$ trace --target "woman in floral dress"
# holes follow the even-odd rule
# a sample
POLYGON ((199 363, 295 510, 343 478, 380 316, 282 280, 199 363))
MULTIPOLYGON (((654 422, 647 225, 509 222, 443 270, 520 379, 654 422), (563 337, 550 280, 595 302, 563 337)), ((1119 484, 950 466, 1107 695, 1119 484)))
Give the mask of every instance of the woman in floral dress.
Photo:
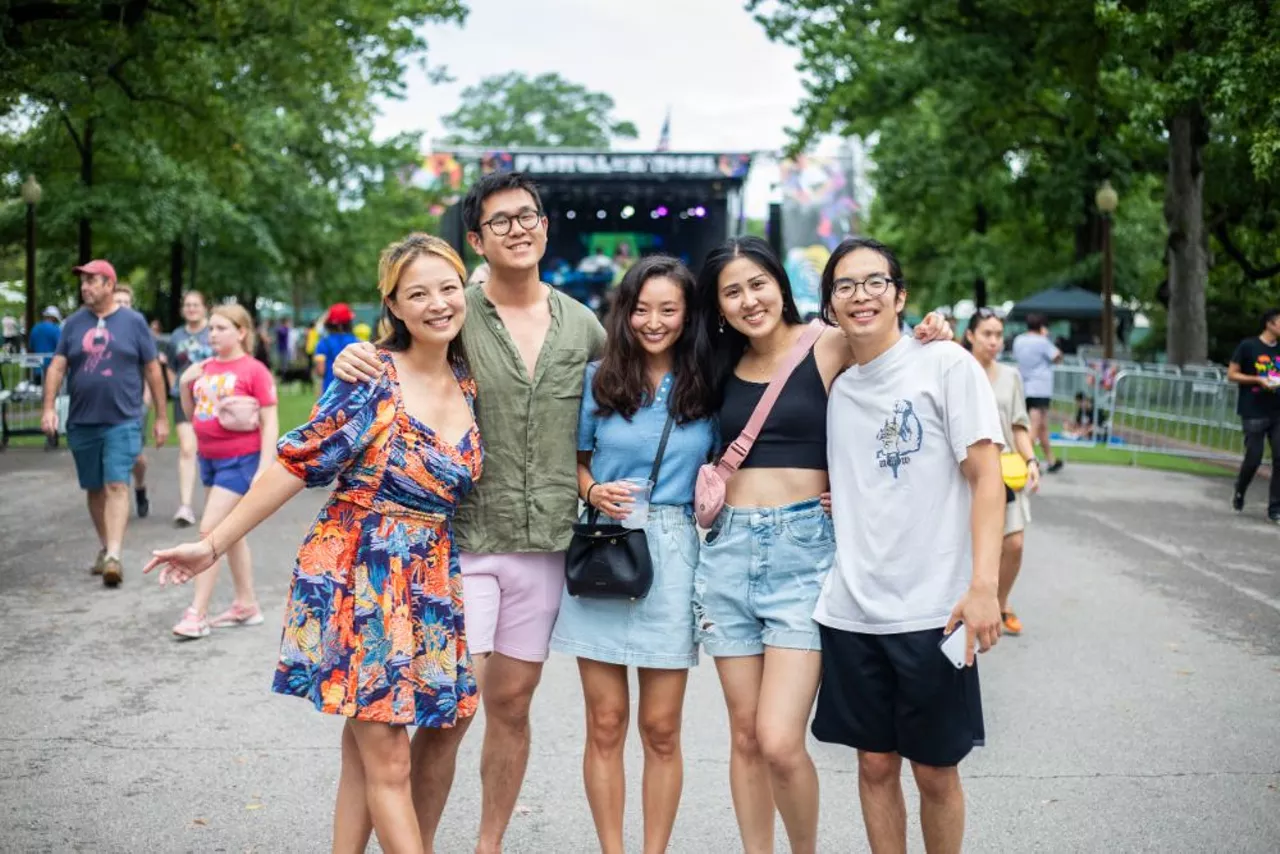
POLYGON ((310 422, 281 439, 277 463, 257 481, 234 511, 199 542, 157 552, 146 570, 161 568, 161 581, 183 582, 212 566, 221 554, 305 487, 337 484, 298 552, 273 691, 309 699, 319 711, 345 716, 343 764, 334 822, 334 851, 363 850, 368 815, 385 852, 422 852, 434 829, 419 828, 410 789, 410 746, 406 725, 460 733, 477 708, 476 685, 465 641, 460 571, 451 531, 452 514, 481 473, 482 451, 473 411, 475 390, 458 337, 465 315, 462 261, 444 241, 417 233, 389 247, 381 257, 379 286, 384 300, 383 374, 372 384, 335 382, 318 403, 310 422))

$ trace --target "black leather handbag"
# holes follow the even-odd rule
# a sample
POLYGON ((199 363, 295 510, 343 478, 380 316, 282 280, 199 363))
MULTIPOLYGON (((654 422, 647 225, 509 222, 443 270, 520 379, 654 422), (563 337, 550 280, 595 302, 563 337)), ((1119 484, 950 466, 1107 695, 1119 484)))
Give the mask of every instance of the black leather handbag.
MULTIPOLYGON (((610 519, 601 522, 599 511, 592 506, 585 523, 574 524, 572 537, 565 559, 566 588, 571 596, 593 598, 623 598, 635 600, 646 596, 653 582, 653 567, 644 529, 626 528, 610 519)), ((669 413, 649 479, 656 486, 663 456, 675 417, 669 413)))

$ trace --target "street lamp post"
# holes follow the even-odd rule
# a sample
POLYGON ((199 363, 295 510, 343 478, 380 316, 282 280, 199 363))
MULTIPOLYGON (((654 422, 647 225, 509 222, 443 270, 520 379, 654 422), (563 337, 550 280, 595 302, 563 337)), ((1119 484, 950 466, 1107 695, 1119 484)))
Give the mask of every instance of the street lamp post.
POLYGON ((36 262, 35 258, 36 240, 36 221, 35 208, 41 199, 42 188, 33 175, 29 175, 21 188, 21 196, 27 207, 26 226, 26 277, 25 288, 26 306, 25 317, 26 331, 29 335, 36 321, 36 262))
POLYGON ((1112 217, 1118 205, 1118 194, 1108 181, 1105 181, 1096 193, 1095 200, 1098 209, 1102 215, 1102 248, 1103 254, 1101 280, 1102 284, 1102 315, 1101 319, 1104 357, 1109 363, 1114 357, 1114 347, 1115 331, 1113 297, 1114 290, 1113 275, 1112 217))

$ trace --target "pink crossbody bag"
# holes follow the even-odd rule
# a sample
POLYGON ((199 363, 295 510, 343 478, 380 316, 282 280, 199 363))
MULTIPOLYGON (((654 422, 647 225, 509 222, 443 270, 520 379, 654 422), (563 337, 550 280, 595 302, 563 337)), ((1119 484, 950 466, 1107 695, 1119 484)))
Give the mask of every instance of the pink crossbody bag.
POLYGON ((741 433, 727 448, 717 463, 704 465, 698 470, 694 495, 694 511, 696 520, 702 528, 710 528, 724 507, 727 483, 746 458, 788 379, 827 327, 819 321, 812 321, 801 335, 769 384, 741 433))

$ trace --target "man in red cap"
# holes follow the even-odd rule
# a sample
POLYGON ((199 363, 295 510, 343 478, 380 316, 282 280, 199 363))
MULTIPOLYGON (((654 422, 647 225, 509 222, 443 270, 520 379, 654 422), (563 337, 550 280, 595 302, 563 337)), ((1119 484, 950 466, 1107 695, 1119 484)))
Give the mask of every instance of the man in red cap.
POLYGON ((89 510, 100 542, 100 551, 91 571, 102 576, 105 587, 116 587, 122 580, 122 545, 129 514, 129 487, 131 471, 142 446, 141 422, 144 410, 144 378, 155 408, 154 436, 158 447, 163 445, 170 430, 165 409, 165 385, 153 337, 142 314, 117 308, 114 297, 117 276, 110 262, 97 259, 73 269, 80 277, 83 306, 67 318, 61 329, 55 356, 48 367, 42 422, 44 433, 55 434, 60 426, 54 400, 65 376, 68 381, 69 407, 66 430, 81 487, 87 494, 89 510))
POLYGON ((318 342, 313 357, 314 371, 315 375, 322 378, 321 395, 328 389, 334 380, 333 369, 334 360, 348 344, 359 341, 352 331, 354 313, 347 303, 337 303, 330 307, 325 318, 324 325, 327 332, 326 336, 318 342))

